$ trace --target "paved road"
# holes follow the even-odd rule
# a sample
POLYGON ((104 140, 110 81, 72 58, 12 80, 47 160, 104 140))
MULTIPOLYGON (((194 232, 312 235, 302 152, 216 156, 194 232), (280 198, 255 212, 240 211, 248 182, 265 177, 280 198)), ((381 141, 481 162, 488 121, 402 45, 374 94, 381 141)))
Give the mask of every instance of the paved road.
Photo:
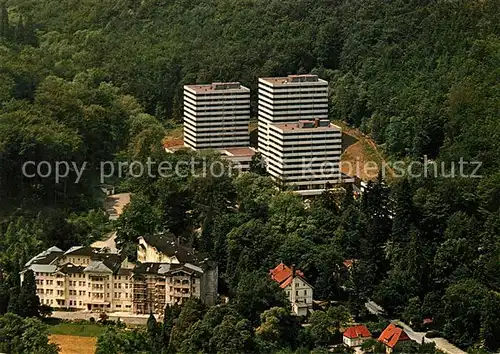
POLYGON ((124 207, 130 203, 130 199, 131 195, 130 193, 119 193, 121 194, 116 194, 108 196, 104 202, 104 206, 109 215, 110 220, 116 220, 123 212, 124 207))
POLYGON ((422 343, 422 339, 427 343, 435 342, 437 348, 446 353, 451 354, 468 354, 464 351, 463 351, 446 340, 447 339, 437 337, 437 338, 425 338, 425 332, 416 332, 410 327, 404 323, 398 320, 394 320, 390 322, 403 328, 410 338, 418 343, 422 343))
MULTIPOLYGON (((443 338, 425 338, 425 332, 416 332, 410 327, 404 323, 398 320, 392 320, 390 322, 403 328, 410 338, 415 342, 422 343, 422 339, 426 343, 434 342, 436 344, 436 348, 448 354, 468 354, 443 338)), ((382 307, 381 307, 373 301, 368 301, 370 302, 365 303, 365 306, 370 313, 377 315, 384 316, 385 313, 382 307)))
POLYGON ((373 314, 382 316, 384 315, 384 311, 382 307, 381 307, 373 301, 367 301, 369 302, 365 303, 365 307, 367 308, 369 312, 373 314))

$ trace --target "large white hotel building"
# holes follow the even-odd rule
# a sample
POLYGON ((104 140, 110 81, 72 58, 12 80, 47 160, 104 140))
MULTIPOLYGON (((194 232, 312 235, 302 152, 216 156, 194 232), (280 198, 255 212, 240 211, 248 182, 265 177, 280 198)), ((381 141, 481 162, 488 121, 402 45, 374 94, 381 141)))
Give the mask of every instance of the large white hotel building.
POLYGON ((292 123, 296 123, 300 120, 317 119, 328 119, 328 82, 319 78, 317 75, 290 75, 286 77, 266 78, 259 78, 258 105, 258 142, 259 152, 267 159, 269 152, 270 128, 270 124, 292 123))
POLYGON ((250 90, 236 82, 228 83, 215 83, 203 85, 184 85, 184 145, 194 149, 221 149, 235 147, 249 147, 250 94, 250 90))
POLYGON ((316 120, 300 120, 295 123, 273 124, 269 125, 269 133, 267 167, 269 174, 275 179, 292 188, 301 195, 306 196, 318 195, 328 188, 342 181, 342 176, 339 167, 342 150, 342 132, 340 128, 331 124, 329 120, 314 119, 316 120))
POLYGON ((340 172, 340 159, 342 152, 342 131, 338 126, 332 125, 328 119, 328 82, 319 78, 317 75, 307 74, 273 78, 260 78, 259 83, 258 128, 259 126, 258 144, 259 150, 265 159, 267 170, 272 177, 285 185, 290 186, 300 194, 306 196, 311 196, 320 194, 331 186, 343 182, 351 182, 352 180, 340 172))

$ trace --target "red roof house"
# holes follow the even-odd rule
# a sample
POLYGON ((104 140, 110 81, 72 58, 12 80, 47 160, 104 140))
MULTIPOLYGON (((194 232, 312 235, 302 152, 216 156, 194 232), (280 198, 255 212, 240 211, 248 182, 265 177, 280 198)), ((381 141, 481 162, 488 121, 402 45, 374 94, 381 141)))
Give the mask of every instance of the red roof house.
POLYGON ((291 268, 282 263, 281 263, 269 271, 271 279, 279 284, 280 288, 287 294, 291 304, 293 313, 299 316, 306 316, 308 312, 312 307, 313 299, 313 288, 305 279, 303 272, 299 270, 295 270, 293 266, 291 268))
MULTIPOLYGON (((292 269, 281 262, 280 264, 273 269, 270 270, 271 279, 279 283, 281 288, 285 288, 290 284, 293 277, 292 276, 292 269)), ((303 280, 304 276, 303 272, 299 270, 295 270, 295 276, 300 276, 303 280)))
POLYGON ((393 324, 389 324, 384 331, 383 331, 378 339, 378 341, 382 342, 387 347, 387 352, 391 352, 398 343, 402 341, 406 341, 410 340, 409 336, 404 331, 402 328, 398 327, 393 324))
POLYGON ((343 341, 347 346, 352 347, 360 346, 366 339, 371 339, 372 335, 368 329, 365 325, 359 325, 353 326, 348 328, 343 334, 343 341))

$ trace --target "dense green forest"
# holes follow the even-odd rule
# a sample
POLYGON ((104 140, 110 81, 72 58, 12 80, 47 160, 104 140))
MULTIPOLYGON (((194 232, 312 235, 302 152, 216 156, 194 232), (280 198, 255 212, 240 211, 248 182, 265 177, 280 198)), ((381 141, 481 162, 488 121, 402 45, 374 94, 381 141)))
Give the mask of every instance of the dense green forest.
MULTIPOLYGON (((97 239, 112 227, 119 227, 121 244, 132 253, 134 239, 143 233, 170 230, 220 261, 221 292, 236 299, 234 308, 187 313, 178 328, 165 326, 170 333, 147 338, 170 338, 171 348, 184 351, 225 352, 205 338, 217 337, 235 352, 240 344, 265 352, 297 349, 300 345, 282 336, 296 327, 271 306, 281 306, 271 290, 261 284, 263 303, 241 304, 257 297, 250 291, 275 263, 283 260, 302 268, 315 287, 315 298, 345 301, 352 315, 363 318, 365 299, 377 300, 389 313, 416 324, 428 316, 447 339, 463 347, 480 346, 493 351, 500 347, 500 6, 499 0, 142 0, 10 0, 0 2, 0 311, 22 312, 16 295, 20 290, 18 274, 25 262, 40 250, 53 245, 65 248, 97 239), (199 159, 203 156, 184 152, 165 157, 160 145, 166 131, 181 122, 183 83, 237 80, 251 87, 255 96, 258 77, 313 72, 330 81, 330 119, 340 119, 374 137, 390 160, 420 160, 426 155, 438 162, 481 161, 480 179, 435 177, 372 182, 363 198, 327 194, 308 205, 289 192, 277 193, 271 181, 265 176, 143 178, 122 180, 119 188, 134 193, 131 205, 116 225, 110 225, 101 211, 103 196, 98 187, 100 161, 199 159), (54 178, 25 178, 21 172, 25 161, 56 161, 88 162, 81 181, 75 184, 76 170, 57 183, 54 178), (345 258, 359 260, 350 278, 344 283, 335 275, 345 258), (266 319, 275 325, 278 317, 287 324, 265 337, 266 319), (227 337, 229 332, 236 332, 240 337, 227 337)), ((325 345, 325 331, 301 334, 308 349, 325 345)), ((335 327, 336 319, 317 318, 319 328, 335 327)), ((114 338, 102 339, 99 346, 111 343, 114 338)))

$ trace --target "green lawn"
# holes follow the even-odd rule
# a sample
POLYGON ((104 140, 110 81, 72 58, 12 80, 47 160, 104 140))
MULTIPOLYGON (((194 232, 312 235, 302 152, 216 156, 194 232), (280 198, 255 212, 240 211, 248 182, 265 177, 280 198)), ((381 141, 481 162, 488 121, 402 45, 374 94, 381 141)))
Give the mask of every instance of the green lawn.
POLYGON ((106 329, 106 327, 97 324, 87 323, 89 324, 69 323, 58 323, 60 324, 50 326, 48 327, 49 334, 54 334, 69 335, 91 337, 97 337, 101 335, 106 329))

